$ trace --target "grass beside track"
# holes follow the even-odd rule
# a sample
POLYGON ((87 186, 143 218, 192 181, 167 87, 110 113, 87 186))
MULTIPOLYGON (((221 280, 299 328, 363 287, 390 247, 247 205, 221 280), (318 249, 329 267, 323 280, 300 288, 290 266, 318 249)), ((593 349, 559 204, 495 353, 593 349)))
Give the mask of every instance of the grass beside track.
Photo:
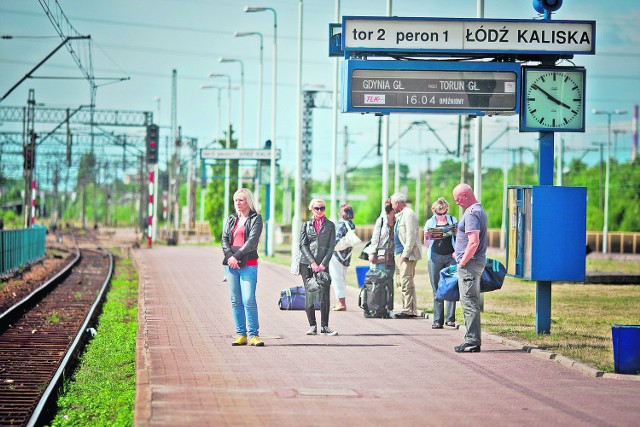
POLYGON ((135 367, 138 281, 137 274, 129 259, 118 259, 116 263, 115 274, 98 322, 97 333, 87 346, 79 361, 78 367, 73 377, 65 381, 63 392, 58 401, 57 413, 51 426, 133 426, 136 372, 135 367))
MULTIPOLYGON (((535 345, 539 347, 585 363, 605 372, 614 372, 611 326, 615 324, 625 324, 640 325, 640 285, 609 285, 552 283, 551 333, 547 335, 537 335, 535 329, 535 303, 536 283, 507 277, 501 290, 484 294, 485 303, 481 318, 483 331, 492 333, 527 344, 535 345)), ((427 273, 426 260, 422 259, 417 265, 416 284, 418 309, 433 313, 433 295, 427 273)), ((631 274, 640 274, 640 264, 637 260, 631 261, 604 260, 587 258, 587 271, 613 272, 631 274)), ((347 283, 351 286, 358 286, 354 266, 369 265, 355 256, 361 252, 362 245, 354 249, 354 257, 347 274, 347 283)), ((277 247, 276 256, 270 261, 289 266, 291 261, 288 247, 277 247)), ((464 324, 464 316, 458 303, 455 316, 457 323, 464 324)), ((290 286, 300 286, 301 281, 299 276, 291 276, 290 286)), ((394 303, 397 308, 402 305, 397 288, 394 303)), ((353 308, 358 302, 354 300, 346 303, 353 308)), ((497 256, 499 260, 504 263, 504 257, 497 256)))

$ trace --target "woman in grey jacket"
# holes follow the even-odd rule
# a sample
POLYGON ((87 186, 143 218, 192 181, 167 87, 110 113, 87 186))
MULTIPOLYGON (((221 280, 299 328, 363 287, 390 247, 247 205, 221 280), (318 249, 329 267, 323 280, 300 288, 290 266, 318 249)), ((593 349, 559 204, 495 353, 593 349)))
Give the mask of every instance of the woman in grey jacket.
MULTIPOLYGON (((308 207, 313 214, 312 220, 302 223, 300 241, 300 250, 301 254, 300 271, 304 285, 308 284, 308 279, 312 277, 314 273, 328 271, 330 261, 333 255, 336 240, 335 225, 325 215, 326 203, 321 199, 312 199, 308 207)), ((320 300, 321 324, 321 333, 331 336, 338 335, 337 331, 332 330, 328 327, 330 307, 330 281, 317 291, 309 292, 305 286, 306 312, 310 327, 306 335, 316 335, 318 331, 314 305, 316 300, 320 300)))
POLYGON ((232 342, 233 346, 247 345, 247 325, 250 338, 249 345, 256 346, 265 346, 259 337, 259 326, 256 293, 258 262, 258 256, 257 247, 263 227, 262 216, 255 211, 251 190, 242 188, 235 192, 233 198, 236 211, 228 217, 225 223, 222 236, 222 247, 224 254, 225 276, 230 290, 232 309, 236 330, 236 339, 232 342))

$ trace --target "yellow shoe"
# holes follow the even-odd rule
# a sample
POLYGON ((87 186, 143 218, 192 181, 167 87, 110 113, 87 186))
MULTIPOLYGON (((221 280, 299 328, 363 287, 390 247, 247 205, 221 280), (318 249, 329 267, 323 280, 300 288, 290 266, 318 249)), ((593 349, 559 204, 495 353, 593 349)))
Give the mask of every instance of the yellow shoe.
POLYGON ((249 345, 254 346, 264 346, 264 342, 260 340, 259 336, 252 336, 250 339, 249 345))
POLYGON ((238 346, 247 345, 247 337, 245 336, 237 336, 235 340, 233 341, 231 345, 234 346, 238 346))

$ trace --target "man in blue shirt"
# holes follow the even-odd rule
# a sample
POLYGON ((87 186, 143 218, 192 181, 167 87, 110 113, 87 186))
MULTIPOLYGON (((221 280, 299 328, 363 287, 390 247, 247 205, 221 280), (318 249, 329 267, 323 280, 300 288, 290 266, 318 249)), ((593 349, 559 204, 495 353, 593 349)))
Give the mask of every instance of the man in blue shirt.
POLYGON ((488 221, 487 216, 482 206, 476 198, 471 187, 467 184, 461 183, 454 188, 453 197, 457 205, 461 206, 465 211, 458 226, 455 244, 455 251, 454 255, 457 262, 458 280, 461 305, 463 309, 466 329, 465 342, 454 348, 456 352, 480 352, 481 346, 481 325, 479 300, 480 288, 480 278, 486 263, 487 233, 488 221))

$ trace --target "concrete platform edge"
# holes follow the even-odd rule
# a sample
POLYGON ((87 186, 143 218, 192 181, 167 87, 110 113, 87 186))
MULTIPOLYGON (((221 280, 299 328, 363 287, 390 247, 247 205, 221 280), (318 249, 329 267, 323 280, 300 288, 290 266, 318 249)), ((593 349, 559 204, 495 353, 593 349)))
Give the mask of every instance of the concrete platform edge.
POLYGON ((551 351, 541 349, 536 346, 521 343, 517 341, 501 337, 494 334, 484 333, 483 336, 493 341, 530 353, 534 356, 543 359, 555 362, 579 372, 585 375, 597 378, 614 378, 620 380, 640 381, 640 376, 615 374, 608 374, 589 365, 569 358, 551 351))
POLYGON ((151 418, 151 390, 149 384, 149 368, 150 360, 148 356, 148 350, 145 345, 146 339, 141 338, 146 336, 146 326, 145 315, 146 311, 144 294, 146 282, 146 275, 143 268, 136 257, 136 250, 129 253, 133 265, 138 273, 139 286, 138 291, 138 336, 136 344, 136 394, 134 406, 134 426, 139 426, 144 427, 148 426, 151 418))

